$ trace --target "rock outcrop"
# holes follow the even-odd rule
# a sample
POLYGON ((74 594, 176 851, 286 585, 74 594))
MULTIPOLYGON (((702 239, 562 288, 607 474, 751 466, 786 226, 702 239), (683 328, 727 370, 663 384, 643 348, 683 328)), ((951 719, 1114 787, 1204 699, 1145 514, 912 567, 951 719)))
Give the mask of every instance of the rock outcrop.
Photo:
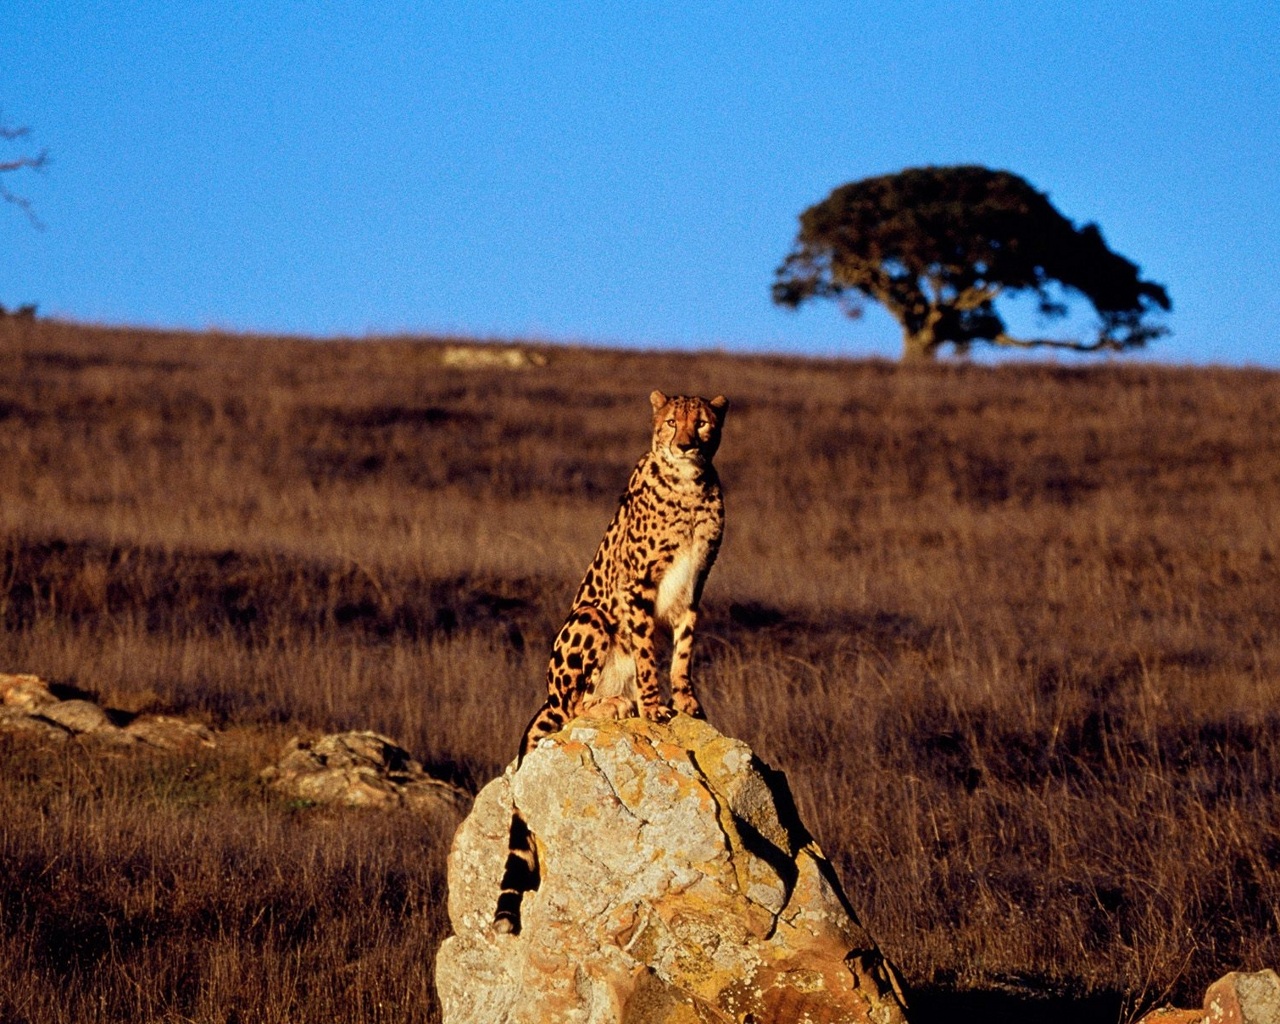
MULTIPOLYGON (((431 775, 393 740, 373 732, 356 731, 325 736, 315 740, 292 739, 278 762, 261 772, 263 781, 287 795, 313 803, 373 807, 405 807, 422 812, 445 808, 454 814, 464 814, 472 798, 466 790, 431 775)), ((37 741, 62 742, 74 739, 109 750, 154 748, 183 750, 217 746, 217 735, 199 723, 167 714, 134 714, 105 708, 81 691, 52 684, 36 676, 0 673, 0 732, 22 733, 37 741)))
POLYGON ((124 747, 134 745, 172 749, 216 745, 214 734, 201 724, 172 716, 151 714, 137 715, 111 711, 82 696, 60 697, 53 686, 36 675, 0 673, 0 731, 22 733, 41 739, 57 742, 79 737, 109 745, 124 747))
POLYGON ((617 1024, 859 1022, 894 1024, 906 1020, 897 979, 845 900, 833 869, 798 819, 784 776, 761 763, 743 743, 725 737, 703 722, 679 715, 667 726, 636 718, 616 721, 577 720, 530 752, 518 773, 510 770, 483 789, 456 835, 449 861, 449 912, 454 934, 443 943, 437 957, 436 982, 446 1024, 617 1024), (494 934, 491 921, 503 869, 513 793, 536 838, 542 874, 540 888, 525 894, 520 935, 494 934))
POLYGON ((1280 1024, 1280 976, 1273 970, 1267 969, 1251 973, 1233 972, 1222 977, 1208 988, 1202 1008, 1197 1010, 1165 1007, 1153 1011, 1142 1018, 1139 1024, 1280 1024))
POLYGON ((441 807, 457 812, 465 811, 471 797, 465 790, 432 776, 401 747, 387 737, 368 730, 326 735, 314 741, 295 739, 290 742, 279 762, 263 771, 262 779, 277 790, 295 798, 315 803, 367 807, 402 806, 423 811, 441 807))

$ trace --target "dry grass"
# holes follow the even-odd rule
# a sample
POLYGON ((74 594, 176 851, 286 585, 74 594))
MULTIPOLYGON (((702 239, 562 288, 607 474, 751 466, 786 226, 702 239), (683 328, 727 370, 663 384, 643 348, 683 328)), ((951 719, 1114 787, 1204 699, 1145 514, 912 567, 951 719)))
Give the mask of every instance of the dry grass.
POLYGON ((37 672, 129 710, 180 710, 226 729, 235 740, 200 760, 113 761, 77 748, 48 754, 5 742, 0 807, 0 1018, 17 1021, 435 1020, 430 957, 445 928, 442 863, 452 823, 328 816, 268 799, 251 780, 289 732, 376 727, 458 780, 479 786, 505 763, 538 697, 548 643, 645 439, 648 391, 725 392, 734 401, 719 461, 730 515, 724 550, 709 585, 699 660, 709 718, 787 772, 805 817, 840 870, 870 930, 942 1019, 936 993, 1028 992, 1109 997, 1097 1013, 1112 1020, 1164 994, 1190 1003, 1222 971, 1280 964, 1280 586, 1280 376, 1259 371, 1026 365, 995 368, 552 350, 548 366, 521 372, 447 370, 431 342, 312 343, 285 339, 149 334, 0 319, 0 669, 37 672))
POLYGON ((0 906, 0 959, 7 973, 0 994, 0 1019, 13 1022, 240 1021, 354 1020, 395 1022, 430 1019, 422 968, 445 933, 441 914, 447 839, 404 815, 327 816, 293 809, 260 793, 249 768, 255 760, 231 737, 228 752, 183 758, 157 755, 138 763, 72 746, 48 752, 3 743, 6 783, 0 851, 9 881, 0 906))

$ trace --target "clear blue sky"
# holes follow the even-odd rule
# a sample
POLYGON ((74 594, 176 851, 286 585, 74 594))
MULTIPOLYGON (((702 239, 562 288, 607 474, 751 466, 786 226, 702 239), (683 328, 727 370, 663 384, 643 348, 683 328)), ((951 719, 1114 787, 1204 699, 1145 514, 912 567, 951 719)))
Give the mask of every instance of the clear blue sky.
POLYGON ((768 285, 794 237, 798 212, 844 182, 920 164, 980 163, 1021 173, 1075 222, 1097 221, 1109 243, 1171 291, 1173 335, 1150 349, 1163 362, 1280 363, 1280 3, 1258 2, 969 2, 697 3, 297 2, 8 0, 0 17, 0 114, 52 155, 47 173, 5 179, 33 201, 46 230, 34 231, 17 208, 0 206, 0 304, 39 302, 41 313, 101 322, 333 335, 434 332, 634 345, 896 355, 898 328, 883 314, 848 322, 828 303, 792 313, 771 305, 768 285))

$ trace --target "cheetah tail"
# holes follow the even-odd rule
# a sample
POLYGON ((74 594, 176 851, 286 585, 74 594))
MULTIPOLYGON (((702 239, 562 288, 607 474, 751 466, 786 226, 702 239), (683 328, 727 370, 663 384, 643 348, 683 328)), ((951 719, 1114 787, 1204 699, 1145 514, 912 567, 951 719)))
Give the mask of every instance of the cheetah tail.
POLYGON ((501 933, 519 934, 521 927, 521 906, 524 893, 538 888, 540 879, 536 851, 531 833, 526 822, 518 810, 513 808, 509 837, 507 857, 501 882, 501 890, 497 903, 494 918, 494 930, 501 933))

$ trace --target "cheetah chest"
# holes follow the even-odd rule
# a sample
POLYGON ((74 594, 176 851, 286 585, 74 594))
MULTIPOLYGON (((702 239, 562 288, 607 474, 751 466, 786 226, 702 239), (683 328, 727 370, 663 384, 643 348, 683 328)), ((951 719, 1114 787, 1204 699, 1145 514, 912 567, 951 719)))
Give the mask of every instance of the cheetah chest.
POLYGON ((684 547, 679 551, 659 582, 656 604, 656 616, 661 621, 672 622, 687 611, 692 605, 696 582, 706 559, 706 545, 696 543, 684 547))

